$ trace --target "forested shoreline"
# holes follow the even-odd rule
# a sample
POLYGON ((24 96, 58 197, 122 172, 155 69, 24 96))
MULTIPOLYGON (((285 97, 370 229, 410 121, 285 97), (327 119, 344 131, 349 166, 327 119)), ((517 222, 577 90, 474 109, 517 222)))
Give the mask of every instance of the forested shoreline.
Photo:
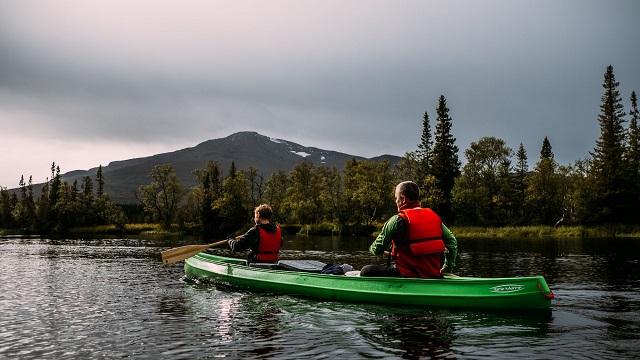
POLYGON ((60 167, 52 163, 50 176, 39 194, 34 194, 32 178, 20 180, 20 191, 16 193, 0 187, 0 228, 7 232, 38 234, 77 232, 81 229, 108 232, 165 231, 211 235, 236 233, 250 226, 253 208, 262 203, 269 203, 274 209, 274 220, 293 231, 305 234, 369 235, 378 230, 381 223, 397 211, 393 198, 394 187, 400 181, 413 180, 422 188, 422 204, 435 210, 451 228, 482 229, 488 234, 500 234, 495 229, 513 229, 516 233, 544 236, 563 234, 558 228, 575 229, 567 233, 589 236, 600 234, 634 235, 640 220, 637 215, 640 204, 640 134, 638 128, 639 115, 635 91, 629 96, 631 111, 625 112, 612 67, 608 66, 605 73, 598 121, 601 133, 588 157, 565 165, 556 163, 550 141, 545 137, 541 144, 538 160, 531 170, 528 166, 528 155, 521 142, 515 153, 501 138, 484 137, 473 143, 463 152, 467 163, 460 162, 455 138, 451 135, 452 123, 444 96, 440 96, 436 110, 435 128, 432 133, 429 113, 425 112, 422 119, 422 136, 416 150, 405 154, 394 167, 388 161, 350 160, 343 169, 315 164, 303 158, 289 173, 281 170, 267 176, 256 167, 238 170, 233 162, 225 174, 217 161, 210 161, 201 168, 192 170, 198 185, 188 190, 182 185, 171 164, 156 165, 150 173, 151 184, 140 186, 136 194, 139 204, 114 204, 104 190, 105 179, 100 165, 94 178, 86 176, 81 183, 61 181, 60 167))

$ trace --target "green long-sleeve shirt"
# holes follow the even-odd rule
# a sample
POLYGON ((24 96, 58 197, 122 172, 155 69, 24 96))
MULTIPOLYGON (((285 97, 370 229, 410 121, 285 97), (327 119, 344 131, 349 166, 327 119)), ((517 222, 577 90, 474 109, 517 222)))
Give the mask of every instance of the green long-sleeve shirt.
MULTIPOLYGON (((379 255, 388 249, 393 239, 402 239, 406 228, 404 221, 399 215, 393 215, 384 225, 380 233, 371 245, 369 249, 370 253, 374 255, 379 255)), ((443 266, 445 272, 452 272, 456 265, 457 251, 457 240, 450 230, 442 223, 442 235, 445 246, 445 257, 443 266)))

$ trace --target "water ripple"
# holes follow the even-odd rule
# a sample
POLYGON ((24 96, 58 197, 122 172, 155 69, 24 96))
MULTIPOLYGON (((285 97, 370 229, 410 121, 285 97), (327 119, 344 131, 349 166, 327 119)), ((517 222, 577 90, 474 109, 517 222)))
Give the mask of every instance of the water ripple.
MULTIPOLYGON (((538 256, 528 249, 511 263, 499 250, 461 254, 462 271, 480 274, 547 271, 553 280, 551 284, 556 296, 552 315, 449 310, 331 302, 245 291, 218 284, 186 282, 181 264, 163 267, 158 259, 159 246, 150 242, 133 239, 47 239, 12 237, 0 240, 0 357, 26 359, 129 358, 160 358, 183 359, 226 357, 239 359, 362 358, 382 359, 387 358, 630 358, 639 352, 640 322, 640 298, 637 279, 629 275, 589 279, 597 268, 606 268, 609 260, 633 273, 639 262, 607 256, 584 254, 565 254, 568 250, 546 257, 538 256)), ((332 239, 329 243, 307 251, 287 249, 282 256, 356 265, 376 261, 364 251, 341 251, 332 239)))

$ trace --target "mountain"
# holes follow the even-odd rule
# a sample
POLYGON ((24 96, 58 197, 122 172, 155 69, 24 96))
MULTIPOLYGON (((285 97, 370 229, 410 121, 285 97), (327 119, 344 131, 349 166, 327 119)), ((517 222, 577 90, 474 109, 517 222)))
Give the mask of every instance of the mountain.
MULTIPOLYGON (((204 167, 209 160, 218 161, 224 176, 228 173, 232 160, 238 170, 247 169, 251 166, 257 168, 267 180, 272 173, 278 170, 290 171, 304 158, 318 165, 336 166, 337 169, 342 170, 346 162, 353 158, 361 160, 366 158, 338 152, 303 146, 286 140, 272 138, 253 132, 239 132, 224 138, 208 140, 193 147, 146 157, 112 162, 102 168, 105 182, 105 191, 114 203, 137 203, 134 193, 142 185, 148 185, 152 181, 149 174, 155 165, 171 163, 183 186, 190 188, 196 185, 196 180, 192 170, 204 167)), ((62 180, 71 183, 76 180, 81 184, 83 177, 89 176, 95 180, 97 167, 85 171, 81 170, 72 171, 62 175, 62 180)), ((375 161, 389 160, 393 165, 399 161, 401 157, 390 155, 383 155, 366 160, 375 161)), ((42 186, 34 186, 34 190, 39 190, 42 186)))

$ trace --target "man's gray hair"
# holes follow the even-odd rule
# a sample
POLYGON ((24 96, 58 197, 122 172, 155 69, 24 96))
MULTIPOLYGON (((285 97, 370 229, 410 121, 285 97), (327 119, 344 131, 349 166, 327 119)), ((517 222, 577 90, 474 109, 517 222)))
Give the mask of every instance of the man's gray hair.
POLYGON ((398 192, 399 194, 404 196, 408 199, 413 201, 418 200, 419 200, 420 195, 419 194, 419 188, 417 184, 411 181, 406 181, 399 183, 397 186, 398 192))

